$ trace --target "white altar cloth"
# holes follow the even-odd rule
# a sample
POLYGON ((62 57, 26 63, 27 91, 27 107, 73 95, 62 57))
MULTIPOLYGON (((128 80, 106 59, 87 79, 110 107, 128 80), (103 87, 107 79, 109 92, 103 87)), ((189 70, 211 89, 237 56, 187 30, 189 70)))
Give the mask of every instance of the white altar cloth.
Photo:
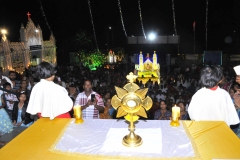
POLYGON ((129 148, 122 145, 122 138, 129 133, 128 129, 128 125, 125 120, 84 119, 84 123, 80 124, 75 124, 73 119, 66 129, 62 134, 57 140, 54 146, 51 147, 51 151, 74 155, 82 154, 86 155, 97 156, 108 156, 112 157, 116 156, 125 157, 138 157, 142 159, 147 158, 181 158, 196 158, 195 152, 193 148, 192 144, 182 124, 178 127, 170 127, 170 120, 140 120, 134 125, 136 126, 135 133, 142 137, 143 142, 142 146, 134 148, 129 148), (114 138, 114 136, 118 136, 118 138, 114 138), (117 133, 116 135, 111 133, 117 133), (115 146, 117 147, 110 147, 115 146))
POLYGON ((105 141, 102 148, 101 147, 101 152, 104 152, 117 155, 119 154, 119 151, 123 152, 125 156, 127 155, 131 156, 134 153, 141 154, 146 153, 153 153, 157 154, 157 153, 161 152, 162 148, 162 136, 161 129, 159 128, 141 128, 136 130, 135 134, 140 135, 143 141, 143 144, 137 147, 127 147, 122 144, 123 135, 128 135, 129 133, 129 131, 125 128, 110 128, 105 141), (157 138, 152 138, 154 137, 159 137, 157 138), (151 150, 150 148, 149 146, 151 146, 151 150))

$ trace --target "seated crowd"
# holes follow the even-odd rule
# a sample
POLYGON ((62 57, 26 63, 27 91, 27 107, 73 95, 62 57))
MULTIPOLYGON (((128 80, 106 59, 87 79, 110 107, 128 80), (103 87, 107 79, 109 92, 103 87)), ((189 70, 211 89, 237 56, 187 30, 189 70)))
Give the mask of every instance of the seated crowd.
MULTIPOLYGON (((2 68, 0 68, 0 72, 1 88, 0 92, 1 96, 0 109, 0 136, 13 130, 13 127, 30 127, 38 118, 45 117, 50 117, 50 119, 59 118, 69 118, 73 117, 73 105, 80 105, 82 109, 83 119, 91 118, 116 119, 116 111, 111 105, 111 97, 116 94, 114 86, 123 87, 127 82, 126 77, 126 73, 119 68, 112 70, 108 70, 101 68, 96 71, 92 71, 82 66, 69 66, 65 67, 61 66, 53 67, 51 63, 43 62, 36 67, 27 69, 24 75, 20 75, 11 70, 8 77, 4 76, 2 68), (93 100, 90 96, 95 95, 93 100), (47 105, 50 107, 45 107, 47 105)), ((219 67, 204 67, 200 72, 184 73, 176 72, 172 75, 162 76, 160 84, 154 84, 150 81, 145 84, 148 89, 147 95, 151 97, 153 101, 153 107, 147 112, 149 120, 171 120, 171 109, 175 104, 180 107, 180 120, 215 120, 224 120, 232 129, 237 134, 239 127, 240 107, 237 96, 240 91, 240 74, 234 77, 224 70, 219 67), (218 112, 219 107, 226 112, 222 113, 218 112), (216 115, 212 115, 214 111, 218 111, 216 115), (222 101, 218 100, 220 95, 222 101), (224 115, 227 119, 221 118, 224 115), (221 102, 227 102, 225 105, 221 102)), ((136 83, 143 89, 144 85, 137 81, 136 83)))

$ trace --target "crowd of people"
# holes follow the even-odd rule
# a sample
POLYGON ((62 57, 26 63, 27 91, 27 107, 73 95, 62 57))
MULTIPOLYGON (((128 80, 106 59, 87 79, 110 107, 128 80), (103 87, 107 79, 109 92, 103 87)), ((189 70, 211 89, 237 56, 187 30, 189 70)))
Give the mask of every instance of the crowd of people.
MULTIPOLYGON (((49 117, 50 119, 59 118, 73 118, 73 105, 80 105, 82 110, 83 119, 92 118, 114 119, 122 117, 116 117, 116 111, 111 105, 111 98, 116 94, 115 85, 122 88, 127 82, 126 75, 128 74, 122 67, 115 66, 114 69, 99 68, 94 72, 83 66, 58 66, 54 67, 51 63, 43 62, 37 66, 26 69, 22 76, 11 70, 7 76, 3 76, 3 71, 0 67, 0 92, 1 96, 0 111, 0 135, 11 132, 14 127, 24 127, 26 128, 30 126, 41 117, 49 117)), ((226 122, 237 135, 239 131, 240 104, 238 96, 240 93, 240 73, 236 67, 235 72, 232 66, 225 67, 207 66, 199 66, 193 69, 181 70, 177 66, 172 69, 171 74, 162 74, 159 84, 148 81, 145 85, 138 81, 136 82, 141 88, 148 87, 147 95, 152 98, 153 102, 151 109, 147 112, 149 120, 171 120, 171 109, 175 104, 180 107, 180 120, 221 120, 226 122)), ((2 146, 5 142, 0 142, 2 146)))

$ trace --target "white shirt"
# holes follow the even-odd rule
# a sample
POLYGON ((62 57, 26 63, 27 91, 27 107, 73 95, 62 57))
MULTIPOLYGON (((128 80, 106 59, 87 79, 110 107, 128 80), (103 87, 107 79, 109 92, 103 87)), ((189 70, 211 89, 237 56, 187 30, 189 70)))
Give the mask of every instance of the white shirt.
POLYGON ((202 88, 196 92, 193 96, 188 108, 188 112, 191 119, 194 120, 199 121, 203 120, 208 121, 224 121, 228 124, 226 125, 231 125, 238 124, 239 122, 239 118, 229 94, 225 90, 218 87, 215 91, 206 88, 202 88))
POLYGON ((169 88, 165 88, 161 89, 162 92, 167 93, 168 89, 169 88))
POLYGON ((33 115, 34 115, 40 112, 42 117, 50 117, 51 120, 58 116, 71 110, 73 106, 73 102, 71 98, 68 95, 68 94, 67 90, 63 87, 51 81, 48 81, 44 79, 41 79, 32 89, 29 102, 27 109, 27 112, 33 115))

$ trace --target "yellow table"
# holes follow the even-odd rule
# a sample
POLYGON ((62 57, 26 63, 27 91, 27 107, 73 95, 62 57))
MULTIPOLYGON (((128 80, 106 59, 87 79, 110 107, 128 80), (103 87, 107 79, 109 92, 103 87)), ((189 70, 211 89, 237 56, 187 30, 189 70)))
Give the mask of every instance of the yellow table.
MULTIPOLYGON (((51 121, 47 118, 42 118, 34 124, 23 132, 0 150, 0 160, 18 160, 16 159, 24 160, 64 160, 69 159, 74 160, 85 159, 83 160, 93 159, 88 157, 81 158, 75 156, 65 155, 59 154, 51 152, 48 150, 56 140, 62 130, 71 119, 55 119, 51 121)), ((210 160, 216 158, 236 159, 240 159, 240 141, 238 137, 234 134, 224 122, 214 121, 203 121, 199 122, 191 121, 183 121, 187 127, 188 133, 194 140, 198 151, 200 155, 203 160, 210 160)), ((99 160, 102 159, 106 160, 106 158, 98 158, 99 160)))

